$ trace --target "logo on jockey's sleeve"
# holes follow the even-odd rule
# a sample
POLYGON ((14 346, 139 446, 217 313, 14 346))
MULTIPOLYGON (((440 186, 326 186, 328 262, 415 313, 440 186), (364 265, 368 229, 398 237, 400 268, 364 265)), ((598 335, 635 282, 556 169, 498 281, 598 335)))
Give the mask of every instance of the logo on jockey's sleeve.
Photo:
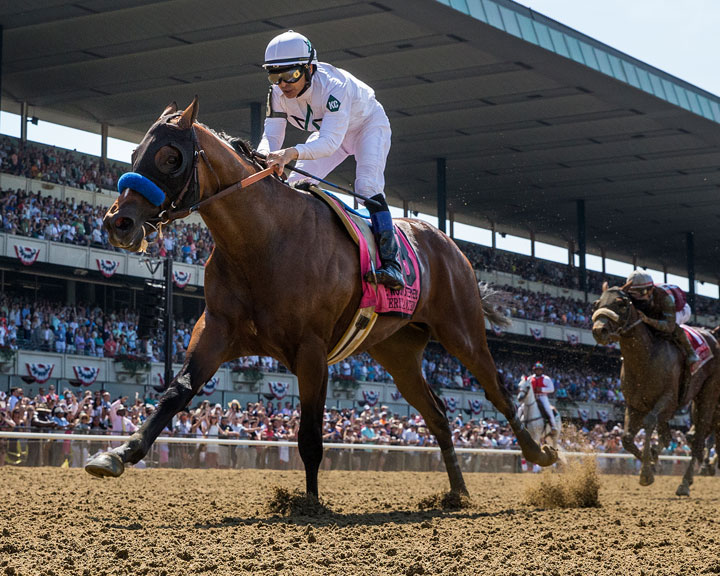
POLYGON ((334 112, 338 111, 341 105, 341 102, 334 97, 335 96, 330 95, 327 102, 326 106, 329 111, 334 112))

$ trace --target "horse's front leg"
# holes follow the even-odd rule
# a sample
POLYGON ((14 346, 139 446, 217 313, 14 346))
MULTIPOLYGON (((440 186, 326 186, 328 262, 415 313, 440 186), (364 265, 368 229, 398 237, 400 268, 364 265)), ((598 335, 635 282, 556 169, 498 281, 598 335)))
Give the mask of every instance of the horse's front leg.
POLYGON ((652 450, 652 435, 658 424, 658 416, 664 412, 671 401, 674 394, 674 390, 669 388, 660 398, 649 412, 643 418, 642 423, 645 433, 645 437, 641 457, 642 465, 640 475, 640 485, 647 486, 654 482, 654 460, 652 450))
POLYGON ((328 379, 327 356, 326 346, 321 342, 301 346, 295 362, 294 371, 298 379, 299 392, 301 408, 301 417, 298 435, 298 448, 305 467, 306 475, 306 493, 318 497, 318 473, 323 454, 322 429, 328 379))
POLYGON ((131 436, 129 440, 109 452, 103 453, 86 463, 85 469, 89 474, 99 477, 117 477, 123 473, 126 463, 134 464, 140 461, 147 453, 155 440, 178 412, 187 406, 193 397, 215 373, 223 360, 225 352, 225 344, 228 340, 226 322, 209 316, 207 310, 195 325, 184 365, 160 399, 157 408, 131 436))

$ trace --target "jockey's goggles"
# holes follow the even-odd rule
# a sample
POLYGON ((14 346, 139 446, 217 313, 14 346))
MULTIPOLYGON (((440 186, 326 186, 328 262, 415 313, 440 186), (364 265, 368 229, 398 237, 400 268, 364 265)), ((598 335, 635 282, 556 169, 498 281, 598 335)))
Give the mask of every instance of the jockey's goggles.
POLYGON ((646 287, 642 288, 632 288, 627 291, 634 296, 644 297, 650 293, 652 289, 652 287, 646 287))
POLYGON ((304 75, 304 71, 305 65, 279 71, 268 71, 268 77, 270 84, 277 85, 283 82, 290 84, 295 83, 304 75))

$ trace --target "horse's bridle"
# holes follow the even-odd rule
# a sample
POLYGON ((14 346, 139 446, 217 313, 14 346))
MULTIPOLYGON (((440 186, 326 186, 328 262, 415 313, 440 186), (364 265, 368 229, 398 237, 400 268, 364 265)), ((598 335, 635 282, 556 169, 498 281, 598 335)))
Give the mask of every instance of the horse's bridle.
MULTIPOLYGON (((638 325, 642 323, 642 317, 639 316, 634 322, 630 322, 631 313, 628 313, 624 324, 613 331, 610 331, 609 336, 611 340, 616 340, 623 336, 638 325)), ((592 316, 592 321, 594 322, 601 316, 603 316, 610 320, 611 325, 620 325, 620 317, 615 311, 607 307, 602 307, 595 311, 592 316)), ((632 300, 627 299, 630 306, 633 306, 632 300)))
POLYGON ((280 171, 278 165, 263 169, 253 157, 252 163, 258 167, 259 171, 228 187, 223 189, 219 178, 207 157, 204 150, 199 147, 194 124, 191 129, 193 164, 186 180, 179 194, 172 201, 167 194, 157 216, 147 219, 142 226, 148 225, 154 231, 160 231, 165 226, 177 219, 183 218, 196 211, 202 206, 252 184, 272 174, 279 175, 280 171), (217 184, 217 192, 204 200, 200 200, 198 165, 201 158, 214 177, 217 184), (191 201, 188 206, 182 209, 181 205, 192 185, 191 201))

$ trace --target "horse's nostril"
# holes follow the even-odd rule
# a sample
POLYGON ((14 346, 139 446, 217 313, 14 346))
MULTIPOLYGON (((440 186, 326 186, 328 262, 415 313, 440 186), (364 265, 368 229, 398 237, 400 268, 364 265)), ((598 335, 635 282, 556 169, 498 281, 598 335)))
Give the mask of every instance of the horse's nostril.
POLYGON ((131 218, 123 217, 118 217, 115 222, 115 226, 118 230, 123 231, 130 229, 133 225, 133 221, 131 218))

